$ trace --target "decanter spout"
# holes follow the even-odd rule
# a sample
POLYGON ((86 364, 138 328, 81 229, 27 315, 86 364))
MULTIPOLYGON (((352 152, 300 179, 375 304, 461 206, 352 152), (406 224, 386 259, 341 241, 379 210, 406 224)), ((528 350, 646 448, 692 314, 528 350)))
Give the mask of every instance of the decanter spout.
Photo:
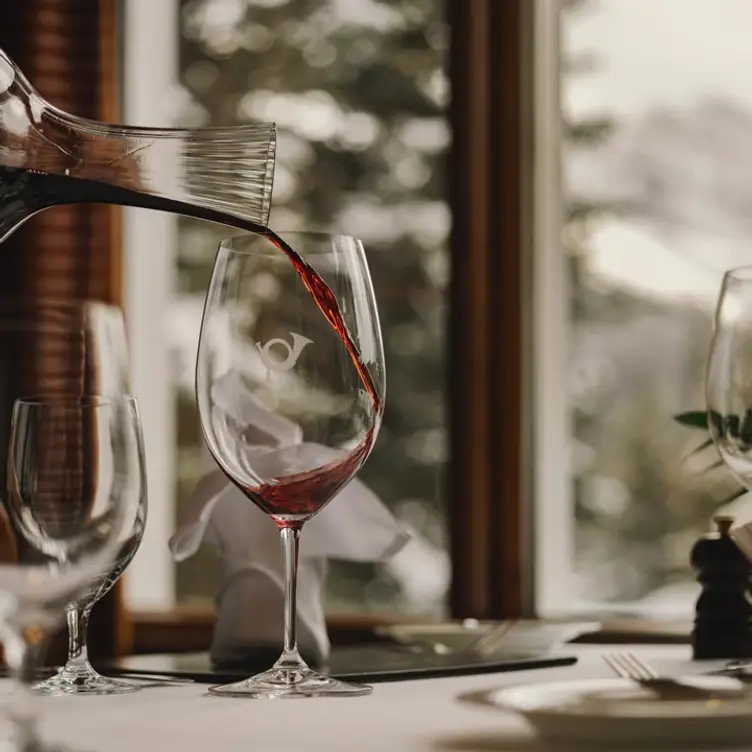
POLYGON ((254 124, 223 128, 171 129, 142 128, 102 123, 73 116, 50 105, 35 90, 11 59, 0 49, 0 242, 34 213, 54 205, 69 203, 107 203, 158 208, 185 214, 180 207, 210 211, 263 225, 268 224, 274 171, 276 132, 274 124, 254 124), (145 196, 168 201, 164 204, 145 200, 145 196), (55 178, 42 185, 40 179, 55 178))

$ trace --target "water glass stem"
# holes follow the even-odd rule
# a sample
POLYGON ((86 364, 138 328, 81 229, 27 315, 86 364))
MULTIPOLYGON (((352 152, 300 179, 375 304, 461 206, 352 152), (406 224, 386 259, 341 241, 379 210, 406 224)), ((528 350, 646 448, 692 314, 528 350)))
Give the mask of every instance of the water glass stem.
POLYGON ((88 663, 87 640, 87 632, 91 608, 82 608, 75 606, 70 606, 66 612, 66 616, 68 631, 68 663, 82 665, 88 663))

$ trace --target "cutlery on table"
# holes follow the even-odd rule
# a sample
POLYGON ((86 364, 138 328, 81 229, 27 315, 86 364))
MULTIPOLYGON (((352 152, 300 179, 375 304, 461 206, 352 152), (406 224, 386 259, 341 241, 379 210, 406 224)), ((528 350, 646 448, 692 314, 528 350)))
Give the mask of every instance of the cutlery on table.
POLYGON ((629 652, 615 652, 602 655, 603 660, 615 674, 621 678, 630 680, 654 693, 659 699, 672 700, 706 700, 726 694, 746 694, 743 685, 736 689, 729 689, 705 688, 684 682, 680 679, 662 676, 646 661, 629 652))
POLYGON ((508 620, 500 622, 485 632, 469 644, 459 649, 457 653, 485 656, 489 656, 495 654, 501 646, 504 639, 512 628, 517 622, 517 620, 508 620))

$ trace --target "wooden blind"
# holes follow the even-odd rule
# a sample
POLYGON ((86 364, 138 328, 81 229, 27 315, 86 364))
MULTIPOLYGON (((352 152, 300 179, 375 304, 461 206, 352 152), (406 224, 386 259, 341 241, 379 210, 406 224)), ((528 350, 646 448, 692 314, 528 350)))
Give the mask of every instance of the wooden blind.
MULTIPOLYGON (((0 0, 0 46, 16 63, 40 94, 53 105, 74 115, 110 122, 118 121, 116 0, 0 0)), ((55 207, 35 216, 0 246, 0 298, 23 299, 33 305, 33 300, 93 300, 120 303, 120 238, 119 210, 102 204, 55 207)), ((90 388, 91 374, 85 373, 81 337, 61 338, 59 333, 49 333, 41 326, 24 337, 15 332, 0 307, 0 430, 6 438, 11 402, 21 394, 52 392, 80 393, 90 388)), ((121 615, 116 589, 95 608, 90 632, 90 647, 93 655, 110 655, 116 652, 121 615)), ((48 309, 40 306, 36 316, 43 317, 48 309)), ((50 657, 59 660, 62 646, 50 657)), ((1 479, 4 487, 4 461, 1 479)))
MULTIPOLYGON (((116 120, 117 105, 116 72, 115 0, 0 0, 3 21, 0 27, 0 45, 20 67, 41 95, 56 106, 75 115, 101 120, 116 120)), ((85 298, 115 302, 119 300, 118 277, 119 259, 113 248, 118 213, 109 206, 92 205, 60 207, 39 214, 7 240, 0 255, 0 294, 20 292, 37 297, 85 298)))

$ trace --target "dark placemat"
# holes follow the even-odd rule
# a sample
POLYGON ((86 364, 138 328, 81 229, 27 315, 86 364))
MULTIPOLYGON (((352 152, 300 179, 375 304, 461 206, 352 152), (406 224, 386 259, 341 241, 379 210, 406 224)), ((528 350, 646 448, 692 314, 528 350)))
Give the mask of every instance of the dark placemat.
MULTIPOLYGON (((419 679, 524 670, 572 665, 578 660, 574 655, 558 654, 532 655, 510 655, 482 658, 465 655, 438 655, 427 653, 414 654, 397 647, 381 645, 334 648, 327 666, 321 668, 329 674, 345 681, 374 682, 419 679)), ((208 653, 168 654, 132 656, 107 664, 98 664, 97 668, 104 673, 121 676, 132 674, 192 679, 197 682, 217 684, 238 681, 267 668, 276 660, 279 651, 263 648, 251 655, 242 663, 215 669, 211 664, 208 653)))

